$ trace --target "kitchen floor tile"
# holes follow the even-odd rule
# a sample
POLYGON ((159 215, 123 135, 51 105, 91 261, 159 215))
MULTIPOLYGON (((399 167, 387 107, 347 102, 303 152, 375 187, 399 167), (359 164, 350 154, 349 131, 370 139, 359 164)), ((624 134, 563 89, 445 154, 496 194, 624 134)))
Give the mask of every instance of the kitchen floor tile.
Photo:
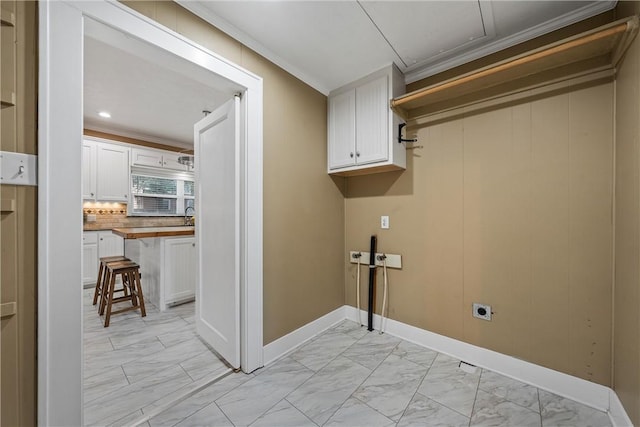
POLYGON ((188 393, 190 388, 228 369, 200 340, 195 333, 195 326, 184 318, 194 317, 195 303, 172 307, 162 313, 151 304, 147 303, 147 316, 143 319, 138 312, 130 312, 114 315, 109 327, 105 328, 95 306, 92 305, 93 289, 86 289, 83 294, 84 342, 84 411, 86 425, 107 425, 111 423, 126 425, 144 416, 142 408, 151 408, 157 403, 174 401, 177 395, 188 393))

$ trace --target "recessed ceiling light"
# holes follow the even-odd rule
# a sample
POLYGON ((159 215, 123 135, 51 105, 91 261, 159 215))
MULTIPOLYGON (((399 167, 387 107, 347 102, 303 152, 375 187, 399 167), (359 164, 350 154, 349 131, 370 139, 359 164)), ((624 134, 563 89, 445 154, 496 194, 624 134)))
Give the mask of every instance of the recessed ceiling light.
POLYGON ((107 118, 111 118, 111 114, 109 112, 105 111, 101 111, 98 113, 100 117, 107 118))

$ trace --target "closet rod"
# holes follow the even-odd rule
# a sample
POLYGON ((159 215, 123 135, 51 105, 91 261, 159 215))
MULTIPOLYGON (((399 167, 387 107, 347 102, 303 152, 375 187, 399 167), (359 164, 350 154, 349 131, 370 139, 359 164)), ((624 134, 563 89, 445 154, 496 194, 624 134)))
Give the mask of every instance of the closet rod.
POLYGON ((473 72, 443 83, 421 89, 402 96, 391 101, 391 107, 395 109, 403 109, 403 106, 414 101, 419 100, 433 94, 494 75, 521 66, 555 55, 604 39, 616 36, 623 33, 637 30, 638 22, 638 18, 635 16, 620 23, 613 23, 601 30, 592 30, 592 32, 547 47, 543 47, 539 49, 512 59, 508 59, 495 65, 473 72))

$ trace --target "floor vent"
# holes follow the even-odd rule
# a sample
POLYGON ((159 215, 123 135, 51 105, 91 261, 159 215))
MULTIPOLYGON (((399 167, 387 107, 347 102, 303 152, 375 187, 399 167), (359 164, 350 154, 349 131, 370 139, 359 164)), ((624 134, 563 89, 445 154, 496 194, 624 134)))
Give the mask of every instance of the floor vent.
POLYGON ((468 373, 473 374, 476 372, 477 368, 476 366, 463 361, 461 361, 459 365, 459 368, 463 370, 464 372, 468 373))

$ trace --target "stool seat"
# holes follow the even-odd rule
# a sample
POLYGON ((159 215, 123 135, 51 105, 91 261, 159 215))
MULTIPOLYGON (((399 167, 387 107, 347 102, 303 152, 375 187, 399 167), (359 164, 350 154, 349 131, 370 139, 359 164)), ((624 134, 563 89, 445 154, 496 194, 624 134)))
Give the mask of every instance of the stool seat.
POLYGON ((140 279, 139 265, 129 260, 105 262, 105 266, 106 271, 101 294, 101 302, 99 308, 99 315, 105 314, 104 327, 108 327, 110 322, 111 315, 139 309, 142 317, 146 316, 144 300, 140 279), (121 275, 124 292, 124 296, 114 298, 116 275, 121 275), (130 301, 132 306, 113 311, 113 304, 126 301, 130 301))
POLYGON ((97 304, 98 297, 101 293, 104 286, 104 282, 106 277, 105 272, 105 265, 111 262, 126 261, 130 261, 130 259, 124 256, 108 256, 106 257, 101 257, 100 260, 99 269, 95 288, 94 293, 93 301, 93 305, 97 304))

